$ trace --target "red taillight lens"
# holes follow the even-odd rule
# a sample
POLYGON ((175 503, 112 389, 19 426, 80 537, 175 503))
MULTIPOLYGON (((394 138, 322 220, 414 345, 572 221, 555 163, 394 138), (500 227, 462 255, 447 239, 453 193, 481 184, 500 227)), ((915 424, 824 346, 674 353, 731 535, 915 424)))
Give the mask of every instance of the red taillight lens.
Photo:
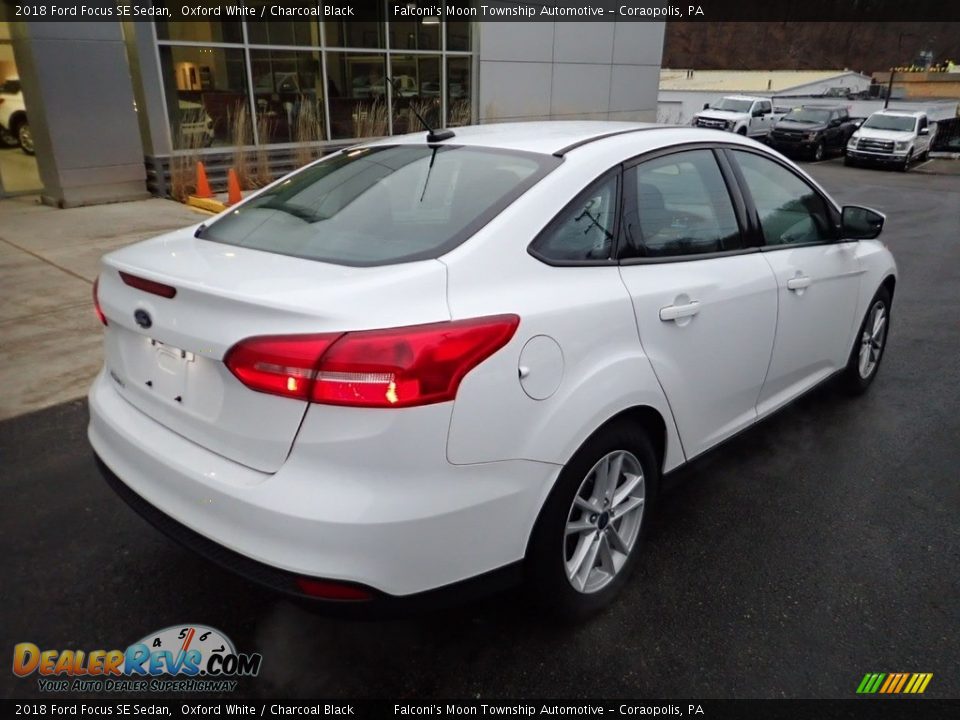
POLYGON ((357 601, 369 600, 373 598, 373 594, 368 590, 359 586, 331 581, 319 580, 311 578, 297 578, 296 583, 300 591, 309 596, 321 599, 357 601))
POLYGON ((106 326, 108 323, 105 315, 100 304, 98 295, 99 275, 94 282, 92 292, 95 313, 102 324, 106 326))
POLYGON ((143 278, 120 271, 119 274, 125 284, 145 292, 161 296, 170 299, 176 296, 177 291, 174 287, 161 283, 143 278))
POLYGON ((268 336, 251 338, 243 341, 232 347, 224 358, 224 362, 234 375, 250 388, 258 391, 305 400, 309 399, 312 385, 320 358, 341 333, 317 335, 268 336))
POLYGON ((409 407, 453 400, 464 375, 505 345, 513 336, 519 323, 517 315, 498 316, 391 329, 321 335, 260 337, 241 341, 228 352, 225 361, 230 370, 245 384, 255 390, 327 404, 367 407, 409 407))

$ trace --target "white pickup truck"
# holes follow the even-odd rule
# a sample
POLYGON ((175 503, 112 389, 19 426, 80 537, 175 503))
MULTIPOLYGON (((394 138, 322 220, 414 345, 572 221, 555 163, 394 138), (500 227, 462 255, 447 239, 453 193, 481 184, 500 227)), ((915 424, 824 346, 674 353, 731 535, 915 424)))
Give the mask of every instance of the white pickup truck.
POLYGON ((846 165, 867 164, 878 164, 891 165, 902 171, 906 171, 914 160, 927 160, 936 130, 936 123, 929 123, 926 113, 897 110, 881 110, 868 117, 851 137, 847 145, 845 159, 846 165))
POLYGON ((698 127, 722 130, 757 138, 765 138, 776 121, 783 117, 783 113, 775 113, 770 98, 743 96, 730 96, 723 98, 712 106, 705 106, 704 110, 694 115, 691 125, 698 127))
POLYGON ((13 77, 5 80, 0 86, 0 143, 6 146, 14 147, 19 145, 23 152, 29 155, 34 155, 34 148, 33 139, 27 119, 19 78, 13 77))

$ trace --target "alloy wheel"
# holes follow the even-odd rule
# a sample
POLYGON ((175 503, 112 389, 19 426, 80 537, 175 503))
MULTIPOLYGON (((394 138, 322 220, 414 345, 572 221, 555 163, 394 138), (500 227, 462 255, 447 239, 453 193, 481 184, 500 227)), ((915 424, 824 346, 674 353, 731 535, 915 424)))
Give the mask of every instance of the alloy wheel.
POLYGON ((31 154, 34 152, 34 145, 31 131, 28 124, 24 122, 18 129, 18 137, 20 144, 24 151, 31 154))
POLYGON ((872 307, 861 337, 859 355, 858 370, 861 378, 865 379, 869 378, 876 368, 881 356, 886 337, 887 321, 887 313, 885 303, 881 300, 877 300, 872 307))
POLYGON ((585 476, 578 490, 568 513, 563 544, 563 558, 567 579, 576 591, 587 594, 595 593, 606 587, 623 568, 638 539, 643 515, 646 489, 641 462, 631 452, 616 450, 602 457, 585 476))

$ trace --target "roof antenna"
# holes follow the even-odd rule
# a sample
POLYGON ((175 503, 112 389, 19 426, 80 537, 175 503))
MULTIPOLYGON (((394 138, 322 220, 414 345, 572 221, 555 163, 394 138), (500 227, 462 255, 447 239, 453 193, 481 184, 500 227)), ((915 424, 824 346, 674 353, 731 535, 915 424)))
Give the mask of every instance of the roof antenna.
MULTIPOLYGON (((412 103, 408 106, 428 132, 426 139, 428 143, 436 143, 456 136, 454 131, 449 129, 436 131, 432 128, 412 103)), ((397 97, 401 95, 399 86, 395 80, 388 76, 387 79, 391 84, 397 97)))

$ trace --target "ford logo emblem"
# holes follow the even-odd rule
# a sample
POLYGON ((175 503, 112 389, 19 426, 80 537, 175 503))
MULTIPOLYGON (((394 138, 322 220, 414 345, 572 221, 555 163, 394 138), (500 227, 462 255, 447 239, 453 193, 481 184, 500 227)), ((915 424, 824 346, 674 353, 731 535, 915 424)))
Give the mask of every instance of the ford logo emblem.
POLYGON ((152 327, 152 319, 149 313, 145 310, 141 309, 137 309, 134 313, 134 317, 135 321, 139 327, 146 329, 152 327))

